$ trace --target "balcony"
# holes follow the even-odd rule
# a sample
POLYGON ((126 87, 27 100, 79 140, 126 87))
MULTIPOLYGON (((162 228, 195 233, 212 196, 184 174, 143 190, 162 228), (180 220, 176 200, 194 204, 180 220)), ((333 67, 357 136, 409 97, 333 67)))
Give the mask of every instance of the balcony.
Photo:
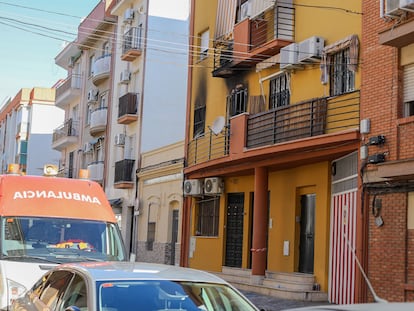
POLYGON ((98 162, 93 162, 89 164, 87 168, 89 172, 89 179, 95 181, 99 183, 101 183, 103 182, 104 162, 102 161, 96 161, 98 162))
POLYGON ((142 54, 142 46, 143 42, 142 33, 142 27, 132 27, 123 35, 122 46, 122 52, 121 59, 125 61, 133 61, 142 54))
POLYGON ((189 166, 215 159, 217 159, 228 155, 229 150, 229 146, 230 132, 228 127, 225 127, 223 131, 220 134, 216 135, 211 131, 202 136, 196 138, 189 143, 187 160, 189 166))
POLYGON ((105 1, 100 1, 96 6, 90 13, 80 24, 78 28, 78 35, 77 42, 81 48, 84 47, 89 47, 93 46, 96 42, 102 39, 102 37, 109 37, 107 30, 115 25, 117 20, 116 17, 111 15, 109 8, 106 12, 105 1))
POLYGON ((111 64, 111 54, 110 54, 99 57, 98 59, 95 60, 95 61, 92 68, 92 82, 96 85, 100 84, 103 80, 109 78, 110 74, 111 64))
POLYGON ((188 143, 187 160, 188 164, 187 173, 202 168, 212 170, 217 167, 223 170, 230 169, 231 165, 240 167, 244 163, 253 164, 276 157, 280 157, 280 166, 286 165, 292 161, 300 161, 301 157, 308 159, 332 159, 332 155, 339 156, 355 150, 355 145, 359 145, 359 116, 360 96, 359 91, 358 91, 331 98, 323 97, 309 100, 250 115, 246 113, 231 118, 229 127, 217 135, 210 133, 202 137, 194 139, 188 143), (227 132, 231 128, 231 135, 227 132))
POLYGON ((107 124, 107 107, 101 107, 99 108, 94 110, 91 114, 90 126, 89 130, 91 135, 94 136, 104 131, 105 131, 107 124))
MULTIPOLYGON (((236 74, 240 73, 240 69, 253 67, 258 63, 263 61, 279 53, 281 48, 286 46, 293 42, 294 38, 294 31, 295 9, 290 6, 286 6, 280 5, 274 5, 269 8, 264 8, 255 13, 254 18, 247 18, 234 25, 233 34, 233 40, 228 40, 224 38, 216 38, 214 42, 214 65, 213 76, 225 78, 230 77, 236 74)), ((257 4, 260 9, 259 0, 256 0, 257 4)))
POLYGON ((134 169, 134 164, 135 160, 129 159, 125 159, 115 163, 115 171, 114 184, 114 188, 119 189, 130 189, 134 187, 135 178, 134 169))
POLYGON ((61 151, 69 145, 77 143, 78 139, 78 126, 77 122, 72 119, 68 119, 64 124, 53 131, 52 140, 52 148, 58 151, 61 151))
POLYGON ((118 118, 117 122, 120 124, 129 124, 133 122, 137 121, 138 117, 137 113, 138 105, 138 94, 134 93, 127 93, 119 98, 118 114, 118 118))
POLYGON ((81 84, 82 80, 80 74, 72 74, 65 79, 56 89, 56 94, 55 105, 60 108, 64 109, 66 105, 75 99, 80 97, 81 93, 81 84))

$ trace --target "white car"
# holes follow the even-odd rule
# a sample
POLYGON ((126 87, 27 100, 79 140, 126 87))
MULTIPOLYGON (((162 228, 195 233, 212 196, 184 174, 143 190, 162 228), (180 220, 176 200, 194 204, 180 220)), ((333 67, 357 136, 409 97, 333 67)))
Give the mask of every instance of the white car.
POLYGON ((376 303, 367 303, 355 304, 337 305, 333 304, 329 305, 317 306, 306 307, 290 309, 285 309, 282 311, 410 311, 414 310, 414 302, 380 302, 376 303))
POLYGON ((12 305, 12 310, 38 310, 77 311, 81 310, 96 311, 128 311, 133 310, 152 311, 157 310, 186 311, 235 311, 259 311, 245 296, 227 282, 212 274, 197 270, 167 265, 130 262, 84 262, 59 265, 48 272, 22 297, 17 299, 12 305))

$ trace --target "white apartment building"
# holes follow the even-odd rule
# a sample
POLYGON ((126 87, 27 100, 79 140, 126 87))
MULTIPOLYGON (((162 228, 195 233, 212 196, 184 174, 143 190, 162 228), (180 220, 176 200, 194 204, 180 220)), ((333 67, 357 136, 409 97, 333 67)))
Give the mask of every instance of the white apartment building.
POLYGON ((1 173, 6 173, 9 164, 19 164, 21 173, 29 175, 43 175, 43 168, 45 164, 58 164, 60 156, 59 152, 51 148, 52 136, 53 130, 57 125, 61 123, 64 117, 63 112, 55 106, 55 88, 23 88, 17 93, 15 97, 6 103, 0 110, 0 155, 1 173))

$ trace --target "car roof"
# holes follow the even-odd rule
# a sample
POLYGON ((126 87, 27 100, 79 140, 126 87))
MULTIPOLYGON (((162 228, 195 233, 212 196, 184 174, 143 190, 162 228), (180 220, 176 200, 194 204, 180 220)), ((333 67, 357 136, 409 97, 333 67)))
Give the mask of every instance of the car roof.
POLYGON ((228 284, 226 281, 208 272, 187 268, 169 265, 137 262, 94 262, 72 263, 65 264, 55 267, 55 269, 65 269, 74 270, 86 275, 94 281, 127 280, 164 280, 187 281, 205 282, 223 284, 228 284))

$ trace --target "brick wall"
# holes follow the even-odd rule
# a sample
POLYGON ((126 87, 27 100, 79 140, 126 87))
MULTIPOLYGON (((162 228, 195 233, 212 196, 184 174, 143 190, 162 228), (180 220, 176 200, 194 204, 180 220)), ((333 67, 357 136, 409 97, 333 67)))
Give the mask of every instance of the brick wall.
MULTIPOLYGON (((364 137, 365 141, 370 137, 378 135, 385 135, 386 143, 382 146, 369 146, 369 155, 381 152, 387 152, 386 161, 414 158, 414 144, 410 143, 414 134, 414 121, 400 119, 402 107, 401 99, 402 89, 401 81, 402 73, 399 67, 399 49, 392 47, 379 45, 379 32, 392 27, 395 21, 380 19, 380 1, 374 0, 363 0, 362 4, 363 8, 363 18, 361 48, 361 61, 358 69, 362 69, 361 104, 361 119, 367 118, 371 119, 371 132, 364 137)), ((375 223, 375 217, 369 212, 367 244, 368 262, 367 272, 373 287, 379 297, 392 301, 414 301, 414 291, 406 289, 406 284, 410 282, 414 284, 414 232, 407 231, 407 192, 403 189, 386 184, 382 184, 385 190, 376 197, 382 199, 382 208, 381 215, 385 224, 379 228, 375 223)), ((371 194, 365 206, 370 212, 372 201, 374 196, 371 194)), ((373 165, 368 165, 366 170, 376 169, 373 165)))
MULTIPOLYGON (((406 207, 407 197, 407 193, 391 193, 378 195, 376 197, 382 200, 381 216, 384 222, 384 226, 378 227, 375 223, 375 218, 370 212, 369 221, 369 226, 368 245, 369 249, 368 264, 368 276, 374 289, 379 297, 392 301, 404 301, 404 285, 406 281, 406 261, 407 251, 406 238, 407 230, 406 217, 407 211, 406 207)), ((373 196, 370 196, 370 204, 372 204, 373 196)))

